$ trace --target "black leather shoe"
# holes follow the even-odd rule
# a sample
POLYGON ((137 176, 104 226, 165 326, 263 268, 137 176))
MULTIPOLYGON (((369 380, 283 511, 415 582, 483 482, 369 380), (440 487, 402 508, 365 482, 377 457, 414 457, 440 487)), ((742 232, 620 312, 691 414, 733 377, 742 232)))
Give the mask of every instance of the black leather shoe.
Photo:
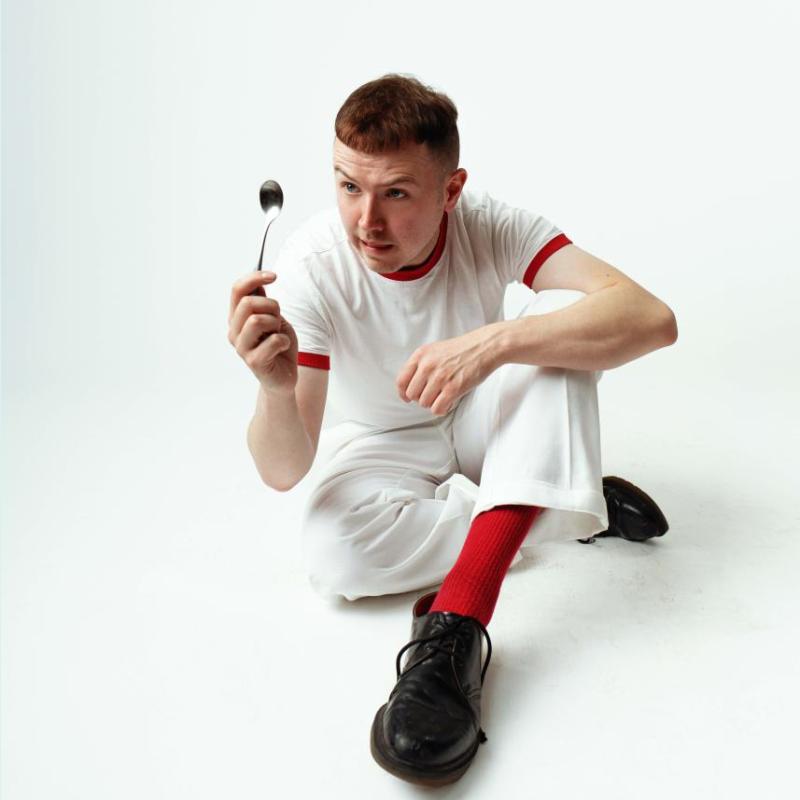
POLYGON ((428 612, 437 593, 432 592, 418 599, 412 611, 412 638, 398 653, 396 661, 397 682, 386 703, 377 712, 372 725, 370 743, 373 757, 379 765, 392 774, 407 781, 428 786, 439 786, 457 781, 470 766, 480 744, 486 741, 486 736, 480 725, 480 705, 483 680, 491 658, 491 642, 485 627, 476 619, 450 612, 428 612), (486 637, 488 648, 485 664, 481 670, 482 635, 486 637), (410 648, 410 652, 401 673, 401 656, 410 648))
POLYGON ((608 476, 603 478, 603 491, 607 506, 609 522, 609 528, 586 539, 578 539, 583 543, 590 543, 596 538, 608 536, 617 536, 628 540, 641 542, 651 538, 664 535, 669 527, 666 518, 651 497, 635 485, 619 477, 608 476))

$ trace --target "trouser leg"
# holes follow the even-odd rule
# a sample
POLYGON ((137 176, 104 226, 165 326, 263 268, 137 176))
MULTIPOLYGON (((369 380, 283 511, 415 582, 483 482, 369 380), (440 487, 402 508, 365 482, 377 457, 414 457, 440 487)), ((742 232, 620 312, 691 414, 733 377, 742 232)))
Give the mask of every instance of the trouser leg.
POLYGON ((349 421, 323 433, 328 458, 314 474, 315 483, 303 516, 301 549, 304 566, 314 589, 323 596, 342 596, 348 599, 410 591, 437 585, 455 561, 467 532, 478 488, 455 472, 455 454, 435 418, 431 424, 387 431, 349 421))
MULTIPOLYGON (((583 538, 608 527, 606 504, 603 496, 597 386, 601 373, 517 364, 504 364, 465 397, 454 412, 450 428, 460 472, 480 487, 470 521, 483 511, 498 505, 515 504, 537 505, 546 509, 535 521, 522 547, 523 551, 539 542, 583 538)), ((535 294, 520 316, 548 313, 578 301, 584 293, 568 290, 550 290, 535 294)))
MULTIPOLYGON (((541 541, 582 539, 608 527, 602 484, 596 383, 601 373, 508 364, 501 367, 468 394, 446 418, 432 417, 430 424, 386 431, 350 421, 322 434, 338 437, 333 454, 320 469, 304 517, 302 533, 303 560, 312 586, 323 595, 340 595, 348 599, 416 590, 440 584, 457 559, 475 516, 496 505, 536 505, 546 509, 536 520, 522 547, 522 552, 541 541)), ((582 292, 549 291, 536 294, 520 315, 545 313, 578 301, 582 292)), ((521 559, 517 552, 511 567, 521 559)))

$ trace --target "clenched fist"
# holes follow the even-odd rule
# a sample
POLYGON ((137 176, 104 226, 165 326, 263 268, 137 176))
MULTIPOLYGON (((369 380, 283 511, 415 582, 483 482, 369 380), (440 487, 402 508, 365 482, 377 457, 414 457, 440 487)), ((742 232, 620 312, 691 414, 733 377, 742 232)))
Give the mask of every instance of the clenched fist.
POLYGON ((291 395, 294 391, 297 381, 297 363, 298 345, 296 333, 288 321, 281 316, 278 301, 267 296, 263 287, 277 279, 275 273, 261 271, 249 272, 233 284, 230 301, 228 340, 259 381, 266 393, 291 395))

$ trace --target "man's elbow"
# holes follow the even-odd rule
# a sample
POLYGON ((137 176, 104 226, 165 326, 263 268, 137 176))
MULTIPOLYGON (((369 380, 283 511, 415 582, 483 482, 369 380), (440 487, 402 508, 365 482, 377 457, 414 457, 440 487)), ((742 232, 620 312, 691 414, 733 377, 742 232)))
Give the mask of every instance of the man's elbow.
POLYGON ((675 315, 668 306, 664 305, 660 315, 659 329, 662 339, 662 346, 666 346, 674 344, 678 337, 677 321, 675 315))
POLYGON ((278 484, 270 483, 264 480, 265 485, 274 490, 281 493, 285 493, 292 490, 296 484, 287 485, 283 484, 278 484))
POLYGON ((261 475, 263 483, 272 489, 278 492, 285 493, 290 491, 296 487, 306 476, 310 470, 310 465, 300 473, 294 475, 268 476, 261 475))
POLYGON ((251 447, 251 454, 256 465, 256 469, 263 484, 272 490, 283 493, 288 492, 296 486, 300 479, 292 481, 288 480, 286 476, 277 476, 273 474, 267 474, 259 463, 251 447))
POLYGON ((284 493, 291 491, 305 476, 305 473, 293 480, 284 476, 277 478, 274 476, 267 476, 261 475, 262 483, 277 492, 284 493))

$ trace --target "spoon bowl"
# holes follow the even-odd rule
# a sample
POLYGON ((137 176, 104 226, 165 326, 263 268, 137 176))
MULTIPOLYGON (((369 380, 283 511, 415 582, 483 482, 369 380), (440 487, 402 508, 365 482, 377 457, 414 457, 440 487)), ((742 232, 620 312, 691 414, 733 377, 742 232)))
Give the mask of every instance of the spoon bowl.
POLYGON ((259 199, 261 207, 265 214, 265 227, 258 264, 256 270, 262 269, 264 251, 267 232, 271 224, 280 214, 283 204, 283 192, 279 184, 275 181, 270 179, 262 183, 259 193, 259 199))

